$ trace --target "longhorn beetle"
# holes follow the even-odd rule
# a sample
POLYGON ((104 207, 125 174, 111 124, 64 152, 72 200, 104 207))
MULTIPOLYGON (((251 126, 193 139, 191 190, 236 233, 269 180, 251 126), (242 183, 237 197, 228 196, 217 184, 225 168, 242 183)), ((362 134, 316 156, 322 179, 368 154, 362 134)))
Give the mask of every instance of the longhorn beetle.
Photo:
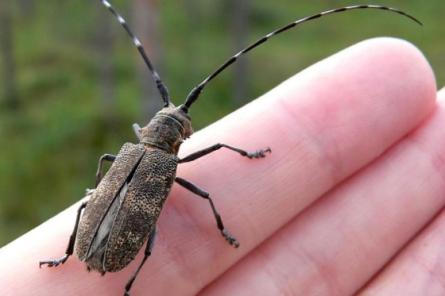
POLYGON ((125 295, 128 295, 132 285, 143 265, 151 253, 156 233, 156 223, 164 203, 174 182, 208 201, 212 210, 220 233, 230 245, 237 248, 240 244, 225 228, 221 217, 208 193, 186 180, 176 176, 177 165, 195 160, 221 148, 226 148, 250 159, 266 157, 266 153, 271 152, 270 148, 250 152, 224 144, 219 143, 181 158, 177 156, 180 146, 193 132, 188 111, 191 106, 198 98, 205 86, 225 69, 235 62, 239 57, 265 42, 271 37, 311 20, 330 14, 357 9, 380 9, 400 14, 422 25, 417 19, 398 9, 376 5, 359 5, 343 7, 326 11, 294 21, 262 37, 230 58, 199 84, 193 88, 182 105, 175 107, 170 100, 168 91, 152 64, 139 40, 132 32, 123 18, 116 11, 107 0, 101 0, 102 4, 114 15, 132 39, 152 75, 164 104, 164 105, 143 129, 137 124, 132 125, 140 144, 125 143, 117 155, 105 154, 100 157, 96 177, 96 186, 94 190, 87 190, 88 200, 82 203, 78 209, 75 224, 64 256, 58 259, 41 261, 38 265, 56 266, 63 264, 74 251, 74 245, 78 257, 86 263, 88 270, 92 269, 102 273, 119 271, 128 265, 134 258, 143 245, 147 241, 143 259, 125 287, 125 295), (105 161, 114 162, 102 179, 102 168, 105 161))

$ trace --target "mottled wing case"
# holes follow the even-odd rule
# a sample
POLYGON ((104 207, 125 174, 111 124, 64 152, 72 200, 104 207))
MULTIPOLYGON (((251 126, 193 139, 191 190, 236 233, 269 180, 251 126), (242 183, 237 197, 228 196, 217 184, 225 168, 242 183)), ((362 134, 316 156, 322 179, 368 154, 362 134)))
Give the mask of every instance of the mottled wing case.
POLYGON ((133 178, 130 182, 124 201, 117 215, 110 234, 106 249, 104 261, 104 266, 106 271, 116 271, 121 269, 130 263, 137 254, 148 237, 149 233, 156 224, 158 218, 164 203, 168 195, 175 177, 178 159, 177 156, 168 153, 158 149, 152 149, 148 148, 136 170, 133 178))
POLYGON ((144 145, 140 144, 125 143, 122 147, 115 160, 89 200, 82 217, 82 223, 79 224, 76 243, 76 253, 81 260, 85 260, 92 241, 102 221, 114 199, 122 186, 127 179, 133 169, 144 154, 145 150, 144 145))

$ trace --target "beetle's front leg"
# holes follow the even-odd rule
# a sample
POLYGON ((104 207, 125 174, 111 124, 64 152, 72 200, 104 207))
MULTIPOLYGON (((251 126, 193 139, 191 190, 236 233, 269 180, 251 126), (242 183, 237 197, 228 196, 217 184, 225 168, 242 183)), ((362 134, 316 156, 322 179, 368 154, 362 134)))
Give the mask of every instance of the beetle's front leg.
POLYGON ((248 159, 257 158, 261 158, 265 157, 267 152, 271 153, 271 149, 268 147, 265 149, 258 150, 254 152, 248 152, 244 150, 237 148, 224 144, 218 143, 202 150, 193 153, 179 160, 179 163, 189 162, 204 156, 222 148, 226 148, 236 152, 240 154, 242 156, 250 158, 248 159))
POLYGON ((84 201, 80 206, 78 209, 74 228, 69 240, 69 242, 67 248, 65 252, 65 255, 60 258, 56 259, 47 260, 41 261, 39 263, 39 267, 46 264, 49 267, 57 266, 66 262, 69 256, 73 255, 75 241, 78 227, 82 210, 86 207, 88 201, 84 201))
POLYGON ((224 226, 222 219, 220 215, 217 211, 211 198, 210 197, 209 193, 201 189, 195 185, 191 183, 186 180, 176 176, 175 181, 182 186, 187 189, 199 196, 203 198, 208 200, 210 204, 212 210, 217 223, 217 226, 223 236, 229 244, 236 248, 238 248, 240 244, 239 243, 226 229, 224 226))
POLYGON ((102 178, 102 174, 103 164, 104 161, 115 162, 113 161, 117 158, 115 157, 117 156, 109 154, 105 154, 100 157, 96 174, 96 181, 95 185, 96 189, 97 187, 100 182, 102 178))

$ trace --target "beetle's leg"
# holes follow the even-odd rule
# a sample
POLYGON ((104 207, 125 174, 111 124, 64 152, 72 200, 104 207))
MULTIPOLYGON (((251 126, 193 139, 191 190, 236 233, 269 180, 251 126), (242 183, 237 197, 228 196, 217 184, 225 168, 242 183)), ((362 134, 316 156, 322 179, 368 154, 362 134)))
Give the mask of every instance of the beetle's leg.
POLYGON ((142 138, 141 133, 141 128, 139 124, 135 123, 132 126, 135 134, 136 134, 137 137, 140 142, 142 138))
POLYGON ((224 144, 218 143, 202 150, 193 153, 179 160, 179 163, 189 162, 199 158, 215 151, 223 147, 229 149, 238 153, 243 156, 250 158, 248 159, 256 158, 260 158, 265 157, 267 152, 271 153, 271 149, 268 147, 265 149, 258 150, 254 152, 248 152, 244 150, 237 148, 224 144))
POLYGON ((240 245, 236 238, 231 235, 225 228, 222 219, 220 215, 217 211, 212 200, 207 192, 201 189, 195 185, 186 180, 176 176, 175 181, 182 186, 187 189, 199 196, 203 198, 208 200, 209 202, 215 218, 216 220, 217 226, 223 236, 229 244, 236 248, 240 245))
POLYGON ((69 256, 73 255, 75 241, 77 233, 79 223, 82 210, 86 207, 88 201, 84 201, 80 206, 78 209, 74 228, 69 240, 69 242, 67 248, 65 252, 65 255, 58 259, 47 260, 39 262, 39 267, 40 267, 45 264, 49 267, 57 266, 66 262, 69 256))
POLYGON ((147 259, 151 254, 153 248, 156 235, 156 228, 155 226, 151 232, 150 232, 146 246, 145 252, 144 253, 144 257, 137 269, 136 271, 127 283, 125 287, 125 296, 130 296, 129 291, 131 288, 133 283, 142 267, 147 259))
POLYGON ((97 187, 100 182, 102 178, 102 173, 103 163, 104 161, 108 161, 113 162, 116 158, 116 156, 109 154, 105 154, 100 157, 96 174, 96 181, 95 185, 96 189, 97 187))

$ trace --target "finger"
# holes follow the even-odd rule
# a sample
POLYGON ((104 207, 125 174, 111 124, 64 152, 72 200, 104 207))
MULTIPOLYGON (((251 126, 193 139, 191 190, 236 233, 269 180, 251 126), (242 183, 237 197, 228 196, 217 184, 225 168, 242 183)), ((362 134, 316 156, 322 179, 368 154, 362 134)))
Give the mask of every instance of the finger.
MULTIPOLYGON (((134 294, 150 291, 154 295, 193 294, 222 273, 329 189, 378 156, 419 124, 433 110, 435 93, 434 79, 430 68, 422 55, 408 43, 393 39, 375 39, 354 46, 304 71, 254 102, 195 135, 184 147, 184 155, 218 142, 253 150, 270 145, 274 152, 265 159, 252 161, 222 150, 190 164, 181 165, 178 175, 211 192, 226 224, 241 241, 241 248, 233 251, 217 233, 208 204, 204 201, 194 200, 191 194, 175 187, 159 221, 159 233, 152 256, 135 283, 134 294)), ((27 270, 26 282, 17 288, 25 294, 31 287, 35 295, 46 295, 49 284, 54 293, 73 295, 80 291, 84 294, 106 295, 119 291, 136 267, 136 261, 122 272, 104 277, 84 273, 84 266, 76 260, 69 260, 60 270, 48 269, 39 271, 35 262, 59 254, 64 248, 75 217, 75 209, 71 208, 2 250, 0 257, 5 266, 14 266, 15 272, 2 273, 3 282, 10 285, 17 284, 19 270, 27 270)))
MULTIPOLYGON (((408 245, 370 284, 363 289, 361 295, 445 295, 444 278, 445 280, 445 212, 443 209, 441 214, 408 245)), ((441 89, 438 96, 443 109, 445 109, 445 89, 441 89)), ((436 164, 440 165, 444 163, 443 159, 437 158, 436 164)), ((442 188, 442 199, 444 190, 442 188)))
MULTIPOLYGON (((223 278, 219 279, 204 290, 203 295, 352 295, 372 277, 414 236, 445 206, 444 194, 445 156, 445 107, 441 107, 417 130, 408 136, 377 160, 329 193, 286 226, 224 274, 223 278)), ((400 274, 399 285, 407 284, 402 291, 395 289, 383 294, 379 289, 371 289, 370 295, 431 295, 427 293, 412 294, 405 274, 400 274)), ((434 248, 437 257, 441 251, 437 244, 434 248)))

